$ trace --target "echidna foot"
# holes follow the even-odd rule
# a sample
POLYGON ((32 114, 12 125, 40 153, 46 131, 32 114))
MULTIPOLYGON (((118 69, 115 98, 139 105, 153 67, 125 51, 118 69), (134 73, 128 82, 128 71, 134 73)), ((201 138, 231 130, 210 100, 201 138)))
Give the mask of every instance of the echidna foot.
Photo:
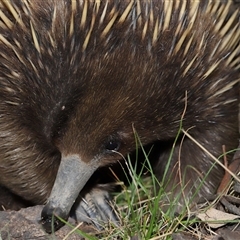
POLYGON ((120 223, 119 217, 117 216, 116 211, 112 202, 109 194, 108 191, 107 191, 103 189, 95 188, 91 190, 92 191, 83 196, 85 197, 80 196, 79 201, 78 200, 72 209, 73 214, 71 214, 78 222, 82 222, 81 221, 93 224, 98 230, 102 230, 104 226, 104 225, 109 224, 119 225, 120 223))

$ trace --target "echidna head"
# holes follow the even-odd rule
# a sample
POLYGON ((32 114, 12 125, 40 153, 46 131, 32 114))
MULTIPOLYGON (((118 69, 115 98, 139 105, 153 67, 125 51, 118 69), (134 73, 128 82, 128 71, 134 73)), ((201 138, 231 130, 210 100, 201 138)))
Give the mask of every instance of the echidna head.
POLYGON ((139 64, 132 64, 131 60, 125 60, 130 58, 127 53, 118 51, 104 59, 95 59, 87 61, 87 65, 83 71, 77 75, 81 83, 81 90, 74 107, 74 111, 68 111, 72 104, 71 102, 62 102, 59 112, 59 118, 67 119, 62 126, 58 127, 54 139, 55 143, 62 155, 61 162, 56 180, 49 200, 43 211, 42 216, 46 224, 52 222, 45 219, 51 219, 53 212, 61 217, 66 219, 75 200, 84 186, 96 169, 107 164, 115 162, 125 156, 136 148, 136 142, 134 133, 135 129, 144 144, 155 140, 159 137, 155 133, 156 127, 156 123, 160 122, 161 116, 155 115, 158 113, 157 109, 159 104, 151 104, 156 101, 156 96, 150 95, 150 91, 156 90, 154 78, 156 77, 153 66, 139 60, 139 64))

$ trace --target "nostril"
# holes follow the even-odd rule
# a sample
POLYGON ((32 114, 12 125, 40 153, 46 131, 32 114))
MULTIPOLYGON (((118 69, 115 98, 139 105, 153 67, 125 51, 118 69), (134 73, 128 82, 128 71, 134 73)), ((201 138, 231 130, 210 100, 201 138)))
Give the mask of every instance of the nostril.
POLYGON ((47 233, 51 233, 56 231, 61 228, 64 224, 64 223, 61 219, 66 220, 68 219, 68 214, 64 213, 60 208, 54 208, 48 205, 46 205, 43 209, 41 215, 41 223, 43 227, 47 233), (60 219, 58 218, 62 218, 60 219))

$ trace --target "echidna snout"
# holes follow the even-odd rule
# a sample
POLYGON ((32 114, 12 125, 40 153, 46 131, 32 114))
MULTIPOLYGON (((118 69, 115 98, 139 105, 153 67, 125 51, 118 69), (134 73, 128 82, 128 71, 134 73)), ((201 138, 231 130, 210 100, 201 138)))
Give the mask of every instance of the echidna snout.
POLYGON ((52 232, 52 219, 55 215, 54 222, 55 224, 54 229, 57 230, 63 225, 61 219, 60 221, 57 217, 67 220, 72 206, 79 194, 82 189, 93 173, 97 168, 97 164, 90 164, 84 163, 77 155, 70 156, 62 156, 61 162, 56 179, 51 194, 51 196, 47 203, 42 212, 42 223, 47 232, 52 232), (61 199, 58 197, 62 195, 61 199))

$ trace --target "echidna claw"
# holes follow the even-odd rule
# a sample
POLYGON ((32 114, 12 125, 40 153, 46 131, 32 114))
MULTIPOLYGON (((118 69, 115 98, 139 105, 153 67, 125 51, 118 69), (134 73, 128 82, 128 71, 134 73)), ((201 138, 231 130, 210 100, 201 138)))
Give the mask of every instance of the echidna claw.
POLYGON ((120 225, 120 221, 112 202, 110 197, 108 191, 102 189, 96 188, 94 188, 91 192, 87 193, 84 197, 81 197, 80 202, 76 202, 72 210, 74 211, 73 216, 76 220, 77 222, 81 222, 81 221, 93 224, 99 231, 103 230, 105 225, 108 224, 113 224, 117 226, 120 225))

